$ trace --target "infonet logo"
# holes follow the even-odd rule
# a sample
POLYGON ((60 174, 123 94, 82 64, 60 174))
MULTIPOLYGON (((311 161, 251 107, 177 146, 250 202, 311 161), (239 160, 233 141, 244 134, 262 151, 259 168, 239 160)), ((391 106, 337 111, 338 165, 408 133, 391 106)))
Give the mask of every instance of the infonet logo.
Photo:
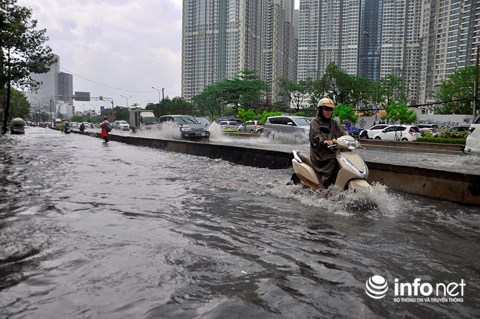
POLYGON ((388 290, 388 284, 386 280, 386 279, 381 276, 377 275, 375 275, 371 277, 366 281, 366 286, 365 291, 368 296, 375 299, 380 299, 386 296, 386 294, 388 290))
MULTIPOLYGON (((426 282, 422 282, 422 278, 415 278, 412 283, 406 282, 400 282, 398 278, 395 278, 393 287, 394 297, 394 302, 463 302, 464 293, 465 293, 466 282, 462 278, 459 282, 441 283, 434 284, 426 282)), ((374 299, 381 299, 385 297, 389 288, 387 281, 383 276, 375 275, 367 279, 365 291, 368 296, 374 299)))

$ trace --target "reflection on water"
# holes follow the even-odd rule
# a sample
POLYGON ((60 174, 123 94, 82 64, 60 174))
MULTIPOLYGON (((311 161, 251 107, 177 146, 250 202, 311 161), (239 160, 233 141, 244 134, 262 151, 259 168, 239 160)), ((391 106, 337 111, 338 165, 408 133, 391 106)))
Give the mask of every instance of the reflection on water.
POLYGON ((291 174, 290 170, 274 170, 245 167, 222 161, 111 142, 107 146, 99 139, 38 128, 29 128, 24 136, 4 136, 0 140, 0 317, 19 318, 308 318, 453 317, 478 317, 479 291, 478 274, 480 262, 477 252, 480 238, 478 209, 391 192, 384 185, 374 185, 375 194, 341 193, 328 197, 323 193, 285 185, 291 174), (442 283, 465 281, 467 285, 462 303, 394 302, 393 279, 411 283, 418 276, 423 282, 442 283), (365 282, 373 275, 383 275, 390 283, 389 294, 380 301, 365 295, 365 282))

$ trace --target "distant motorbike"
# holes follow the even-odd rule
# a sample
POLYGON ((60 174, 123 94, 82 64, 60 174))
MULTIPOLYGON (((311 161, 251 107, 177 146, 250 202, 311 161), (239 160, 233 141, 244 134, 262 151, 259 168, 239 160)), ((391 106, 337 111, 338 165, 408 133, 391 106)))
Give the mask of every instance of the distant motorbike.
MULTIPOLYGON (((353 151, 361 146, 360 143, 351 136, 345 135, 333 140, 334 145, 328 147, 337 150, 336 158, 340 168, 335 180, 334 187, 340 190, 348 189, 353 190, 362 188, 371 189, 371 185, 366 181, 369 172, 367 166, 359 154, 353 151)), ((310 159, 310 154, 307 152, 301 152, 294 150, 292 161, 294 172, 292 179, 293 184, 302 184, 306 187, 313 189, 323 188, 319 178, 313 168, 310 159)))

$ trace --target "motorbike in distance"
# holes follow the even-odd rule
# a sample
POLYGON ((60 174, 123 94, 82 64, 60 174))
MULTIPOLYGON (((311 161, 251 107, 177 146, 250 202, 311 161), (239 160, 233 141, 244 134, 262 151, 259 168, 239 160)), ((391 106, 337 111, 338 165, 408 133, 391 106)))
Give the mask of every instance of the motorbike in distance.
MULTIPOLYGON (((364 189, 371 190, 371 185, 366 181, 369 172, 367 166, 359 154, 355 150, 361 147, 360 141, 355 140, 352 136, 344 135, 333 140, 334 144, 328 147, 336 150, 336 157, 339 167, 333 187, 339 190, 353 190, 364 189)), ((302 184, 306 187, 312 189, 322 189, 324 187, 312 166, 309 153, 294 150, 292 162, 294 173, 291 182, 294 184, 302 184)), ((329 128, 321 128, 322 132, 326 133, 330 133, 329 128)))

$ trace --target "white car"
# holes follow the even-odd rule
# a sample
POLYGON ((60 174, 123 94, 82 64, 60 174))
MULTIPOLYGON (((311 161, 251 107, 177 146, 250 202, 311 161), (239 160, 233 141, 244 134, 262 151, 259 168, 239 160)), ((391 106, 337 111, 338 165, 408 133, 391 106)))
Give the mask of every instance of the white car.
POLYGON ((418 137, 422 137, 420 131, 418 127, 413 125, 392 125, 388 127, 375 134, 374 137, 375 140, 400 141, 415 141, 418 137))
POLYGON ((474 122, 474 123, 470 125, 469 131, 469 135, 467 137, 465 146, 464 151, 465 153, 470 154, 474 153, 476 154, 480 154, 480 117, 478 117, 474 122))
POLYGON ((267 138, 275 139, 275 135, 278 134, 290 135, 296 139, 306 138, 308 139, 310 128, 311 119, 301 116, 291 116, 283 115, 281 116, 276 116, 268 117, 266 122, 264 126, 263 134, 265 134, 267 138))
POLYGON ((124 120, 117 120, 116 122, 115 120, 113 127, 117 129, 125 131, 129 131, 130 129, 130 127, 128 123, 124 120))
POLYGON ((375 134, 388 127, 390 125, 384 124, 377 124, 368 129, 366 129, 360 132, 359 136, 362 138, 365 138, 370 139, 374 138, 375 134))

